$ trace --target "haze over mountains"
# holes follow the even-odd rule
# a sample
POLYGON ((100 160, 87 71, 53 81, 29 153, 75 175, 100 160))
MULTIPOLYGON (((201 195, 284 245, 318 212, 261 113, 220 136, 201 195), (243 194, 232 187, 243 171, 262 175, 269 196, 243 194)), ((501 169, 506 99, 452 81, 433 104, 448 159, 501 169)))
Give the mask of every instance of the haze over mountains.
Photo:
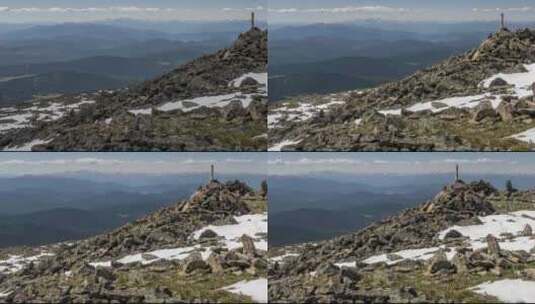
MULTIPOLYGON (((372 223, 396 214, 402 210, 413 207, 421 202, 432 198, 444 185, 452 180, 452 175, 444 174, 414 175, 348 175, 332 173, 306 177, 296 176, 270 176, 270 207, 269 234, 270 244, 275 247, 299 243, 323 240, 363 228, 372 223)), ((465 181, 476 181, 482 178, 490 181, 499 188, 503 188, 507 180, 511 180, 517 189, 530 189, 535 182, 535 175, 470 175, 462 176, 465 181)))
POLYGON ((76 93, 121 88, 153 78, 171 70, 180 64, 230 45, 237 35, 248 28, 249 23, 244 21, 212 22, 148 21, 123 19, 83 23, 37 24, 2 24, 0 32, 0 105, 11 105, 26 101, 35 96, 62 93, 76 93))
MULTIPOLYGON (((400 79, 414 72, 475 47, 491 33, 496 31, 498 25, 494 22, 433 23, 429 22, 399 22, 380 20, 367 20, 352 23, 314 24, 281 24, 271 25, 270 42, 270 101, 278 101, 286 97, 304 94, 322 94, 373 87, 394 80, 400 79)), ((527 23, 510 24, 511 29, 534 25, 527 23)))
MULTIPOLYGON (((178 199, 186 199, 200 185, 206 182, 207 178, 205 174, 174 175, 118 174, 106 174, 86 172, 52 175, 28 175, 17 177, 0 177, 0 194, 2 206, 0 213, 0 248, 15 246, 28 246, 52 243, 69 240, 77 240, 110 230, 173 203, 178 199)), ((241 178, 257 188, 264 177, 244 174, 239 176, 221 175, 221 180, 241 178)))

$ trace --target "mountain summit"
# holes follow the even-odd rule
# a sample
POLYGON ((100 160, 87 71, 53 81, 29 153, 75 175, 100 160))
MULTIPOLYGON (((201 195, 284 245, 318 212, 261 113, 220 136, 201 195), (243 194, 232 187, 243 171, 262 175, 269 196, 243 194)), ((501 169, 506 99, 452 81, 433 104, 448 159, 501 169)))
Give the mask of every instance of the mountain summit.
POLYGON ((514 192, 500 191, 484 181, 468 183, 457 181, 447 186, 431 200, 383 220, 357 232, 319 243, 296 245, 283 248, 270 248, 270 300, 277 302, 305 302, 309 303, 338 302, 354 303, 355 300, 369 303, 404 302, 418 303, 439 302, 480 302, 512 301, 492 286, 518 286, 519 295, 524 293, 535 285, 535 241, 531 230, 535 222, 535 190, 514 192), (494 283, 481 284, 490 281, 494 283))
POLYGON ((528 29, 511 32, 504 29, 492 35, 477 48, 415 73, 410 77, 367 90, 346 92, 324 96, 303 96, 294 101, 271 106, 269 111, 270 145, 273 149, 302 150, 389 150, 394 151, 409 150, 413 151, 446 150, 526 150, 535 148, 532 143, 535 126, 535 105, 533 101, 533 87, 535 71, 535 31, 528 29))
POLYGON ((3 250, 0 255, 0 302, 75 302, 118 302, 122 303, 161 302, 172 303, 195 302, 263 302, 266 297, 267 245, 267 207, 265 195, 256 192, 240 181, 224 183, 213 181, 203 186, 189 199, 160 210, 108 233, 83 240, 33 248, 15 248, 3 250))
POLYGON ((267 32, 256 27, 239 36, 232 46, 189 62, 162 76, 131 88, 114 91, 105 91, 69 96, 42 97, 26 104, 8 108, 0 108, 0 129, 1 135, 0 146, 7 150, 66 151, 209 151, 214 150, 257 151, 266 149, 267 55, 267 32))

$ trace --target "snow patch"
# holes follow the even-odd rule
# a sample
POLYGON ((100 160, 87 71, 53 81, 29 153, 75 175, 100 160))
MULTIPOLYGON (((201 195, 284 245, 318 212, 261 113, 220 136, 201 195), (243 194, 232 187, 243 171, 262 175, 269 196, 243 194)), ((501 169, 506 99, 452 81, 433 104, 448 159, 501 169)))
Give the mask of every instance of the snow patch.
POLYGON ((224 290, 228 291, 232 293, 239 294, 251 297, 254 302, 261 303, 268 303, 268 282, 266 278, 262 278, 250 281, 242 281, 232 285, 222 288, 224 290))
POLYGON ((345 102, 340 100, 334 99, 330 99, 328 102, 321 104, 306 103, 304 102, 299 103, 297 107, 290 107, 286 106, 276 109, 272 110, 268 115, 268 128, 277 128, 284 117, 288 121, 303 122, 308 120, 312 118, 315 114, 321 111, 328 112, 334 106, 344 104, 345 102))
POLYGON ((508 279, 485 283, 469 289, 479 294, 495 297, 506 303, 535 303, 535 281, 526 281, 518 279, 514 280, 508 279))
POLYGON ((525 69, 526 67, 527 72, 519 73, 514 73, 508 74, 500 73, 489 78, 483 81, 482 85, 486 88, 489 88, 491 83, 496 79, 500 78, 504 80, 509 84, 514 86, 513 90, 515 95, 521 98, 527 97, 533 95, 533 92, 531 86, 533 84, 535 77, 535 64, 524 65, 525 69))
MULTIPOLYGON (((391 254, 384 254, 373 256, 363 261, 363 263, 370 264, 382 263, 383 262, 389 265, 394 265, 405 260, 417 260, 426 261, 432 258, 436 252, 446 247, 433 247, 429 248, 413 249, 404 250, 396 252, 390 253, 401 257, 401 259, 395 260, 390 260, 387 256, 391 254)), ((448 251, 450 252, 445 252, 448 259, 451 260, 455 255, 455 250, 448 251)))
POLYGON ((535 143, 535 128, 532 128, 521 133, 510 136, 510 138, 513 138, 524 142, 531 143, 529 144, 535 143))
POLYGON ((268 82, 268 74, 266 73, 247 73, 233 80, 229 83, 229 87, 233 87, 238 88, 242 85, 243 81, 248 78, 251 78, 255 80, 261 85, 267 86, 268 82))
POLYGON ((20 151, 18 152, 28 151, 32 151, 32 147, 37 145, 46 144, 52 141, 52 139, 48 140, 43 140, 37 139, 30 142, 24 144, 20 146, 15 146, 17 147, 11 146, 3 149, 4 152, 15 152, 20 151))
POLYGON ((253 238, 256 249, 267 251, 268 247, 267 241, 263 237, 259 237, 260 234, 267 234, 268 230, 267 218, 267 214, 255 214, 251 215, 247 215, 234 217, 238 224, 217 226, 213 225, 210 225, 199 230, 193 233, 194 239, 199 239, 200 235, 207 230, 213 230, 218 236, 222 236, 224 238, 223 242, 226 247, 230 250, 242 247, 240 239, 244 234, 253 238))
MULTIPOLYGON (((131 255, 126 256, 116 261, 122 264, 129 264, 139 262, 144 265, 149 264, 161 260, 182 260, 188 257, 192 253, 202 248, 198 246, 176 248, 168 249, 162 249, 148 252, 144 253, 139 253, 131 255), (155 257, 152 259, 147 259, 142 256, 145 254, 150 255, 155 257)), ((106 261, 104 262, 98 262, 90 263, 91 266, 95 267, 111 267, 111 261, 106 261)), ((205 261, 211 253, 210 249, 201 252, 201 256, 205 261)))
POLYGON ((459 226, 453 226, 439 233, 439 238, 444 239, 446 234, 451 230, 455 230, 474 241, 480 240, 485 238, 490 234, 492 234, 498 238, 501 234, 510 233, 517 236, 524 228, 526 224, 528 224, 535 228, 535 211, 518 211, 512 213, 479 217, 482 223, 481 225, 459 226))
POLYGON ((268 149, 268 152, 281 152, 283 148, 289 146, 298 144, 303 140, 285 140, 273 146, 268 149))
POLYGON ((299 254, 293 253, 286 253, 286 254, 279 256, 274 257, 270 259, 273 262, 281 262, 285 259, 289 257, 294 257, 299 256, 299 254))
POLYGON ((129 110, 128 112, 137 116, 138 115, 152 115, 152 108, 147 108, 143 109, 139 109, 129 110))
POLYGON ((0 260, 0 273, 7 273, 7 274, 16 272, 22 270, 24 266, 32 262, 36 263, 41 258, 49 256, 53 256, 54 254, 44 252, 33 256, 25 257, 18 255, 10 255, 8 259, 4 260, 0 260))

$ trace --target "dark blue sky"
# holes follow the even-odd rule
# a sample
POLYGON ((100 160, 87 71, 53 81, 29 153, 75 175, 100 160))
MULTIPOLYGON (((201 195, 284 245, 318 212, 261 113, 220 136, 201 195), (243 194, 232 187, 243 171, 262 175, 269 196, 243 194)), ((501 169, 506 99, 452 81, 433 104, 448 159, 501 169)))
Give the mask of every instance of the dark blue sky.
POLYGON ((430 0, 332 0, 328 1, 316 0, 271 0, 269 4, 270 12, 270 18, 274 23, 281 22, 310 22, 317 21, 330 22, 377 18, 392 20, 436 21, 449 22, 484 20, 495 20, 500 11, 505 11, 510 20, 521 21, 531 21, 535 15, 535 0, 450 0, 446 1, 430 0))

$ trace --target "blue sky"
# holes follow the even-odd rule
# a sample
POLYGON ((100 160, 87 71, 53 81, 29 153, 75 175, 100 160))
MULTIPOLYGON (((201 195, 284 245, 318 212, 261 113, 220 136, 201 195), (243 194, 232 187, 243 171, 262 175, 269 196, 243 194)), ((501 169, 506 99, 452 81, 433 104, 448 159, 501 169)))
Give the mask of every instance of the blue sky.
POLYGON ((376 18, 401 21, 435 21, 444 22, 496 20, 499 12, 504 11, 507 15, 509 20, 518 21, 532 21, 535 14, 535 0, 449 0, 445 1, 433 0, 332 0, 328 1, 316 0, 269 0, 269 18, 272 23, 289 22, 334 22, 376 18))
POLYGON ((456 163, 461 166, 463 171, 475 174, 524 174, 535 175, 535 157, 530 153, 270 153, 268 164, 269 175, 305 175, 324 172, 359 175, 378 174, 387 174, 406 175, 454 173, 456 163))
POLYGON ((266 175, 267 155, 263 153, 0 153, 0 176, 25 175, 58 174, 71 172, 86 171, 111 174, 126 174, 130 173, 158 175, 169 174, 209 173, 210 164, 215 164, 218 172, 226 174, 255 174, 266 175))
POLYGON ((75 1, 57 0, 0 0, 0 22, 47 22, 70 21, 88 21, 105 19, 128 18, 151 20, 208 20, 212 21, 245 19, 249 18, 249 13, 252 8, 256 11, 261 19, 265 13, 267 6, 267 0, 179 0, 83 0, 75 1))

